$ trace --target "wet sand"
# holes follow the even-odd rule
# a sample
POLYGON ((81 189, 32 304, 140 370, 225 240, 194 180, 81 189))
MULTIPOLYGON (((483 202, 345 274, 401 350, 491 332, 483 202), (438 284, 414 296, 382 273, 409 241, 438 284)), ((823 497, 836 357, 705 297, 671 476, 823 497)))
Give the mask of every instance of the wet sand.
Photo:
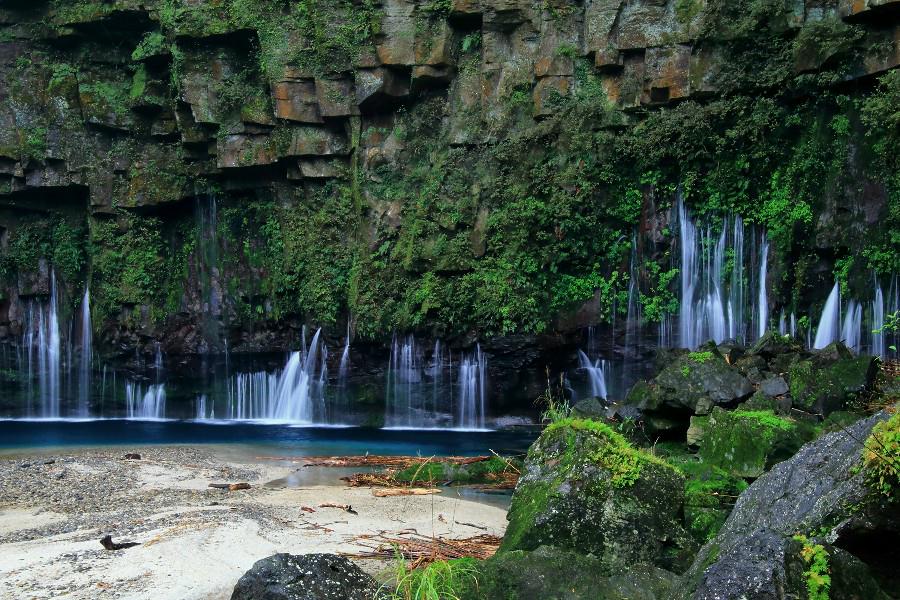
MULTIPOLYGON (((350 488, 338 480, 339 472, 276 461, 253 461, 207 446, 94 449, 85 449, 0 456, 0 598, 127 598, 228 599, 236 580, 257 560, 274 553, 357 552, 362 549, 353 542, 354 535, 415 529, 422 534, 465 538, 482 533, 502 535, 506 524, 504 507, 466 499, 454 489, 438 495, 376 498, 370 488, 350 488), (108 533, 116 542, 133 541, 139 545, 122 551, 106 551, 98 541, 108 533), (209 483, 249 482, 253 488, 231 492, 208 488, 209 483), (319 508, 322 503, 351 504, 357 516, 337 508, 319 508), (124 452, 140 452, 142 460, 124 460, 124 452)), ((375 575, 389 566, 380 560, 360 560, 359 565, 375 575)))

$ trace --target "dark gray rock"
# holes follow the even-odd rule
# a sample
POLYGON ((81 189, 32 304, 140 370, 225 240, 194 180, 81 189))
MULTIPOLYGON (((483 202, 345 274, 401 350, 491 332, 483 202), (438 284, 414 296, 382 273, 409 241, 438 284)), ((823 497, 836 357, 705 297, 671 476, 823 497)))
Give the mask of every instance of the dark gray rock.
POLYGON ((788 392, 788 386, 784 378, 778 376, 764 380, 760 385, 760 389, 767 397, 774 397, 783 395, 788 392))
POLYGON ((694 600, 782 600, 786 598, 799 596, 787 596, 785 592, 796 593, 804 588, 802 563, 798 556, 803 544, 771 531, 763 529, 755 532, 746 537, 741 545, 723 552, 705 572, 693 597, 694 600))
POLYGON ((600 399, 593 397, 577 402, 572 408, 572 415, 576 417, 603 420, 606 418, 608 409, 600 399))
POLYGON ((654 378, 649 381, 638 381, 628 393, 624 404, 640 410, 648 434, 685 430, 688 417, 692 414, 707 415, 715 405, 732 407, 742 400, 751 396, 754 392, 752 382, 725 361, 716 348, 702 352, 682 353, 670 353, 671 362, 654 378))
MULTIPOLYGON (((869 589, 878 590, 878 586, 854 560, 862 559, 883 584, 883 575, 891 562, 892 553, 872 549, 893 547, 895 540, 900 540, 900 510, 870 491, 859 468, 863 443, 877 422, 887 419, 888 415, 883 412, 803 446, 793 457, 780 463, 758 479, 739 496, 732 513, 714 540, 705 545, 684 577, 683 596, 698 599, 724 599, 745 597, 749 599, 791 598, 788 594, 772 595, 772 588, 758 585, 758 572, 790 580, 791 538, 796 534, 823 534, 823 541, 836 549, 830 553, 843 560, 834 562, 832 577, 844 581, 865 581, 869 589), (757 532, 762 525, 766 533, 757 532), (851 557, 844 556, 844 551, 851 553, 851 557)), ((880 597, 873 591, 869 598, 880 597)))
POLYGON ((376 581, 346 558, 331 554, 318 554, 296 555, 280 553, 256 562, 239 580, 232 593, 231 600, 373 600, 377 590, 376 581))

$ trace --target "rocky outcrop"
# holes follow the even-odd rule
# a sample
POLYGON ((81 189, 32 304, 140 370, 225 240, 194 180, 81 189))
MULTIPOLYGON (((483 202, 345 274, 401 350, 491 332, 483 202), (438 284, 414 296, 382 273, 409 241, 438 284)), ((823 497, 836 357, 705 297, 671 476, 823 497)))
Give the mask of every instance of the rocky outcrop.
MULTIPOLYGON (((301 323, 324 324, 341 336, 348 323, 363 337, 385 339, 397 328, 464 340, 501 334, 567 331, 613 318, 610 303, 626 279, 618 240, 640 231, 639 290, 655 321, 672 312, 672 279, 663 279, 673 247, 671 189, 718 164, 742 181, 733 198, 749 210, 753 201, 800 194, 797 184, 774 193, 790 153, 757 168, 760 180, 748 184, 747 157, 785 121, 784 140, 800 143, 805 115, 772 114, 773 106, 823 113, 811 98, 830 96, 831 86, 859 80, 857 96, 870 93, 869 78, 900 65, 900 24, 894 2, 811 2, 691 0, 615 0, 595 2, 328 0, 311 9, 304 3, 224 1, 39 0, 0 7, 0 220, 3 254, 0 335, 20 337, 30 301, 45 299, 49 288, 30 285, 51 264, 70 306, 91 282, 101 343, 109 353, 162 341, 170 353, 280 350, 295 343, 301 323), (734 122, 756 114, 745 138, 734 122), (712 134, 723 136, 717 150, 704 147, 712 134), (203 208, 212 199, 215 219, 203 208)), ((830 173, 861 184, 844 186, 836 180, 806 199, 811 213, 791 225, 815 229, 800 246, 790 246, 787 224, 771 275, 795 274, 788 261, 803 265, 792 306, 821 303, 820 281, 830 278, 834 263, 819 256, 852 257, 890 224, 888 185, 861 163, 869 140, 851 114, 853 127, 822 122, 826 132, 843 132, 830 173)), ((787 218, 774 207, 759 211, 774 230, 787 218)), ((788 306, 788 292, 778 289, 772 308, 788 306)), ((733 181, 703 183, 723 194, 733 181)), ((715 403, 721 389, 703 391, 715 403)))
POLYGON ((515 490, 508 516, 509 523, 500 551, 531 550, 547 545, 595 556, 601 565, 600 573, 609 575, 632 568, 637 564, 646 564, 677 571, 684 568, 693 551, 693 542, 682 527, 684 477, 672 466, 630 446, 620 435, 598 422, 574 419, 550 425, 529 451, 524 470, 515 490))
POLYGON ((855 356, 839 341, 819 351, 804 351, 790 338, 769 332, 749 350, 727 343, 716 347, 710 343, 698 352, 665 351, 664 368, 655 378, 634 384, 622 405, 612 409, 620 418, 641 420, 648 431, 668 435, 685 435, 688 445, 700 448, 703 458, 713 464, 735 469, 734 473, 746 477, 756 477, 775 461, 790 455, 813 435, 807 422, 850 408, 853 402, 874 390, 878 369, 876 360, 870 356, 855 356))
POLYGON ((876 423, 887 420, 887 414, 881 413, 806 445, 793 457, 775 466, 740 495, 730 516, 715 539, 702 548, 683 582, 685 596, 697 599, 728 598, 785 598, 791 593, 803 595, 811 566, 804 564, 803 551, 824 553, 822 560, 829 563, 834 589, 845 589, 849 595, 831 597, 887 597, 878 587, 896 579, 885 561, 891 562, 890 554, 882 551, 900 539, 900 515, 891 500, 878 494, 866 481, 866 473, 861 464, 863 445, 876 423))
POLYGON ((259 560, 238 581, 231 596, 231 600, 374 600, 378 586, 374 580, 346 558, 330 554, 293 555, 282 553, 259 560))

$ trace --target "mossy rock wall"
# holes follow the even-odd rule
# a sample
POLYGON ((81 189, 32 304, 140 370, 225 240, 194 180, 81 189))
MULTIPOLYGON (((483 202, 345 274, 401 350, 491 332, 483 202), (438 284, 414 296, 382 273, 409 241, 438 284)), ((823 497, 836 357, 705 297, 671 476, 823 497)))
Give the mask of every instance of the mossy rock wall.
POLYGON ((236 350, 276 350, 296 345, 301 324, 322 325, 336 339, 349 324, 361 339, 384 340, 396 329, 464 339, 552 333, 620 319, 627 303, 632 232, 639 231, 636 267, 643 316, 651 324, 677 312, 673 204, 677 189, 696 216, 717 222, 724 213, 740 213, 747 223, 767 228, 771 242, 770 312, 818 310, 836 274, 862 300, 869 293, 872 270, 884 276, 899 269, 900 194, 896 124, 900 93, 900 14, 888 3, 679 0, 590 3, 532 2, 312 1, 39 0, 0 7, 0 221, 3 231, 1 336, 18 337, 29 297, 46 297, 51 265, 70 309, 90 282, 99 342, 108 349, 163 343, 173 353, 236 350))

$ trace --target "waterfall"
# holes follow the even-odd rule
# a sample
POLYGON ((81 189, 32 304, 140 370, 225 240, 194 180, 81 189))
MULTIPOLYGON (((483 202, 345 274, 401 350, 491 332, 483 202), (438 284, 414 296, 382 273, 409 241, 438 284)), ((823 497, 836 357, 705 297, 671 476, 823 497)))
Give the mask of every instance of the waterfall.
POLYGON ((154 384, 149 386, 146 391, 140 383, 128 381, 126 385, 126 406, 128 419, 160 419, 164 417, 166 397, 164 384, 154 384))
POLYGON ((460 363, 459 376, 459 394, 456 427, 467 429, 483 429, 485 425, 485 400, 487 359, 477 344, 474 354, 464 356, 460 363))
POLYGON ((387 376, 387 412, 385 422, 387 426, 423 426, 424 422, 421 414, 422 394, 421 386, 422 380, 422 361, 421 352, 417 349, 415 340, 412 335, 407 336, 401 340, 395 334, 392 344, 391 354, 387 376))
POLYGON ((36 362, 38 386, 37 395, 40 402, 40 417, 45 418, 58 418, 60 413, 61 342, 57 308, 57 288, 55 274, 51 269, 50 284, 50 297, 46 306, 34 300, 29 302, 23 345, 27 354, 27 369, 29 385, 34 379, 36 362))
MULTIPOLYGON (((679 343, 681 347, 695 348, 708 339, 721 343, 731 331, 736 331, 741 324, 737 321, 730 323, 726 316, 722 285, 722 273, 726 250, 726 237, 727 221, 723 221, 722 230, 710 254, 708 248, 713 240, 711 228, 699 233, 680 197, 678 203, 681 260, 680 267, 681 290, 679 320, 679 343)), ((736 307, 730 306, 729 313, 735 313, 736 307)), ((736 255, 735 260, 739 262, 743 258, 736 255)), ((732 277, 736 274, 733 268, 732 277)))
MULTIPOLYGON (((202 394, 197 397, 196 401, 195 420, 207 420, 207 401, 208 399, 206 394, 202 394)), ((211 414, 208 418, 214 418, 211 414)))
POLYGON ((764 233, 762 240, 758 287, 759 289, 757 303, 757 337, 760 338, 764 335, 768 327, 768 306, 766 290, 767 266, 769 247, 765 234, 764 233))
POLYGON ((159 374, 163 369, 163 356, 161 350, 161 345, 159 341, 156 341, 155 344, 154 365, 154 369, 157 373, 158 378, 159 374))
POLYGON ((816 349, 821 349, 836 340, 840 332, 840 284, 836 282, 827 300, 822 313, 816 333, 815 340, 812 347, 816 349))
POLYGON ((90 299, 89 288, 86 284, 81 309, 81 348, 79 378, 79 410, 82 416, 88 416, 89 410, 91 383, 92 349, 92 332, 90 308, 90 299))
POLYGON ((734 219, 733 234, 733 261, 730 285, 728 309, 729 325, 729 338, 735 340, 742 340, 744 336, 742 325, 744 321, 744 295, 743 291, 744 269, 743 261, 744 251, 744 231, 742 218, 739 216, 734 219))
POLYGON ((251 373, 236 373, 229 378, 227 418, 231 420, 272 420, 308 424, 324 422, 325 408, 324 388, 328 377, 325 362, 327 358, 327 348, 319 342, 321 330, 317 330, 307 350, 304 337, 303 349, 290 354, 281 373, 269 373, 262 371, 251 373))
POLYGON ((349 324, 348 322, 347 331, 347 335, 346 335, 344 348, 340 360, 338 374, 338 380, 341 385, 344 384, 349 373, 350 361, 349 363, 350 337, 349 324))
POLYGON ((862 312, 862 307, 860 303, 855 300, 851 300, 848 305, 841 332, 841 338, 847 347, 858 353, 860 351, 862 312))
POLYGON ((796 338, 797 332, 797 320, 796 315, 793 311, 790 316, 790 328, 789 333, 792 338, 796 338))
POLYGON ((783 309, 782 309, 779 317, 778 326, 778 331, 781 336, 786 336, 788 331, 787 326, 786 317, 783 309))
POLYGON ((579 350, 578 354, 581 368, 588 374, 591 386, 591 396, 607 400, 607 390, 605 378, 605 374, 606 362, 599 359, 593 362, 590 359, 585 353, 579 350))
POLYGON ((872 326, 871 351, 873 355, 885 357, 885 334, 883 330, 884 322, 884 300, 881 286, 876 282, 876 286, 875 296, 872 305, 872 326))
MULTIPOLYGON (((632 240, 632 249, 630 262, 627 313, 625 329, 625 350, 623 359, 622 376, 623 388, 631 384, 634 359, 638 356, 639 341, 642 322, 642 317, 640 300, 639 273, 637 266, 637 240, 635 235, 632 240)), ((589 332, 588 352, 594 354, 597 350, 594 340, 594 332, 592 327, 589 332)))

